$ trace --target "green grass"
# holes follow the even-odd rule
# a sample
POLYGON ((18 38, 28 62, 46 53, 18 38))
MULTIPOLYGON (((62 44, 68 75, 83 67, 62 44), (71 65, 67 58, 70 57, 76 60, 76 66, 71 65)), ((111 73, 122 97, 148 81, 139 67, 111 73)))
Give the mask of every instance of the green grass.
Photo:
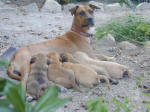
POLYGON ((144 42, 150 40, 150 21, 147 20, 142 17, 130 15, 131 16, 125 16, 121 18, 115 18, 109 21, 108 24, 106 24, 102 26, 97 28, 96 31, 95 37, 99 38, 100 39, 109 33, 110 33, 114 36, 117 41, 123 41, 128 40, 132 42, 140 44, 144 44, 144 42))

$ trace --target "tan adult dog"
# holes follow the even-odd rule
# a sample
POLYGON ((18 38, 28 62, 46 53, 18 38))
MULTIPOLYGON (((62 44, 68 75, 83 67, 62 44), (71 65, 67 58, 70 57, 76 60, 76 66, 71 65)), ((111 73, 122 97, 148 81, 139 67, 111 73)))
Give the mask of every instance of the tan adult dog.
POLYGON ((58 60, 60 59, 58 54, 55 52, 49 52, 51 53, 47 53, 49 54, 47 55, 50 61, 50 64, 48 68, 48 75, 47 75, 49 80, 52 81, 57 84, 64 86, 66 88, 72 88, 72 87, 79 91, 80 92, 82 92, 78 86, 76 82, 76 77, 75 79, 74 72, 72 70, 63 68, 62 65, 62 63, 58 60))
MULTIPOLYGON (((63 35, 52 40, 50 40, 36 44, 30 45, 22 48, 17 51, 11 60, 10 64, 7 69, 7 72, 9 76, 15 79, 20 80, 21 80, 24 85, 26 85, 26 84, 30 70, 30 63, 29 63, 32 56, 39 53, 43 53, 46 54, 53 51, 59 53, 66 52, 73 53, 77 51, 81 51, 87 53, 88 55, 89 56, 95 58, 93 51, 88 38, 89 37, 92 35, 86 32, 89 30, 91 26, 95 25, 94 24, 94 22, 93 18, 94 14, 93 12, 97 7, 91 4, 87 6, 77 6, 71 9, 70 10, 71 14, 75 16, 74 17, 71 30, 66 33, 63 35), (16 71, 22 76, 19 76, 13 72, 16 71)), ((105 58, 105 56, 101 55, 101 57, 105 58)))
POLYGON ((71 62, 77 62, 85 65, 88 66, 96 71, 97 73, 105 75, 109 78, 114 78, 118 79, 122 78, 126 75, 130 76, 131 74, 128 67, 125 66, 114 62, 102 61, 97 60, 89 57, 86 53, 82 52, 79 52, 79 51, 75 53, 74 52, 73 57, 71 54, 67 53, 62 53, 61 56, 63 59, 61 59, 65 61, 67 60, 71 62))
POLYGON ((45 91, 48 87, 49 86, 51 85, 49 79, 48 81, 47 76, 49 61, 46 55, 45 55, 41 53, 38 54, 32 57, 30 62, 31 64, 31 71, 28 78, 27 83, 27 93, 31 95, 32 97, 36 99, 40 97, 45 91))

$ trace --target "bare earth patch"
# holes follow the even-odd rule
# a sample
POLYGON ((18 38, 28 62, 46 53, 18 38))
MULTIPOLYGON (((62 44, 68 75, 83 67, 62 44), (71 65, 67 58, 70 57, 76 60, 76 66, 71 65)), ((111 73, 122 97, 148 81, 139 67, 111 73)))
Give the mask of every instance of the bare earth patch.
MULTIPOLYGON (((100 42, 93 38, 92 40, 92 44, 96 53, 103 53, 116 58, 116 62, 129 66, 132 72, 131 78, 127 78, 119 80, 119 85, 112 85, 110 90, 107 89, 106 84, 102 83, 92 89, 87 89, 83 88, 84 93, 80 93, 75 91, 71 89, 65 93, 61 93, 60 96, 65 97, 72 97, 73 101, 68 103, 63 107, 59 108, 56 112, 87 112, 84 106, 87 101, 98 96, 103 97, 109 105, 109 112, 113 112, 115 108, 111 101, 115 96, 121 100, 127 95, 130 99, 130 103, 136 105, 136 108, 133 108, 132 112, 144 112, 145 110, 144 106, 142 105, 142 101, 146 98, 142 94, 142 90, 135 85, 137 81, 136 77, 145 74, 144 78, 150 81, 150 47, 144 48, 146 47, 139 46, 135 49, 128 50, 124 49, 119 49, 118 45, 109 47, 102 47, 100 42)), ((0 5, 0 48, 2 52, 11 46, 18 48, 31 44, 44 41, 50 39, 52 39, 64 33, 70 29, 72 20, 73 18, 69 12, 64 13, 60 13, 38 12, 34 11, 26 12, 26 15, 24 15, 20 12, 14 8, 8 7, 10 6, 0 5)), ((108 9, 107 11, 97 11, 95 14, 95 23, 97 27, 105 23, 112 18, 117 17, 123 16, 127 14, 134 14, 147 16, 150 15, 150 12, 147 10, 132 12, 128 9, 119 11, 119 8, 117 11, 115 10, 112 11, 108 9)), ((0 71, 2 77, 8 77, 5 72, 0 71)))

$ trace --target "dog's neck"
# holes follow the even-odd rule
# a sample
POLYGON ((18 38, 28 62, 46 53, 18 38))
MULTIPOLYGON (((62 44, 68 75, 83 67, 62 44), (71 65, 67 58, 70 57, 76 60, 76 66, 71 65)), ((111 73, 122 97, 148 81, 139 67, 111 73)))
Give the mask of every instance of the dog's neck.
POLYGON ((91 32, 86 31, 82 31, 79 29, 75 27, 72 27, 71 30, 72 31, 79 34, 80 35, 91 38, 92 36, 93 38, 93 33, 91 32))

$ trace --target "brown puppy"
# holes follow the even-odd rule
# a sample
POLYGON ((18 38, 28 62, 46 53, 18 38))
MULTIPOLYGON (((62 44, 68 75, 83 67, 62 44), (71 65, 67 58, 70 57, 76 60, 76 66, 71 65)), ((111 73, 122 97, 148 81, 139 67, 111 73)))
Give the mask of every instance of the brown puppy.
POLYGON ((92 69, 84 65, 80 64, 74 64, 69 62, 65 62, 62 64, 64 68, 68 69, 72 69, 70 70, 74 71, 74 74, 78 83, 85 87, 90 88, 91 88, 95 85, 96 85, 101 81, 99 80, 104 79, 106 82, 109 89, 110 87, 109 81, 107 77, 102 75, 97 75, 97 73, 92 69))
POLYGON ((31 95, 32 97, 36 99, 40 97, 45 91, 48 87, 50 83, 49 82, 47 79, 47 75, 48 65, 49 64, 47 56, 43 54, 40 53, 36 55, 31 58, 31 71, 27 81, 27 86, 26 84, 27 89, 27 93, 31 95))
POLYGON ((74 75, 73 71, 72 71, 68 69, 64 69, 62 66, 62 65, 59 60, 59 54, 58 56, 55 52, 51 52, 47 55, 50 61, 50 64, 48 70, 48 79, 52 81, 57 84, 64 86, 66 88, 72 88, 72 87, 79 91, 79 92, 83 92, 79 89, 78 85, 77 85, 75 80, 76 80, 74 75))
POLYGON ((36 44, 30 45, 22 48, 17 51, 11 60, 10 64, 7 69, 7 73, 8 73, 10 77, 15 78, 22 81, 23 84, 26 85, 26 81, 27 81, 30 70, 30 63, 29 63, 32 56, 36 54, 41 53, 47 54, 48 52, 52 52, 54 51, 58 53, 66 52, 73 53, 79 50, 88 54, 88 56, 95 58, 96 57, 93 52, 93 50, 90 44, 88 37, 89 37, 92 35, 86 32, 90 29, 90 27, 94 25, 94 15, 93 13, 94 11, 97 7, 91 4, 87 6, 77 6, 71 9, 70 10, 71 14, 75 16, 74 17, 71 30, 64 34, 65 35, 60 36, 57 38, 36 44), (13 72, 16 71, 22 76, 16 76, 18 75, 13 72))

